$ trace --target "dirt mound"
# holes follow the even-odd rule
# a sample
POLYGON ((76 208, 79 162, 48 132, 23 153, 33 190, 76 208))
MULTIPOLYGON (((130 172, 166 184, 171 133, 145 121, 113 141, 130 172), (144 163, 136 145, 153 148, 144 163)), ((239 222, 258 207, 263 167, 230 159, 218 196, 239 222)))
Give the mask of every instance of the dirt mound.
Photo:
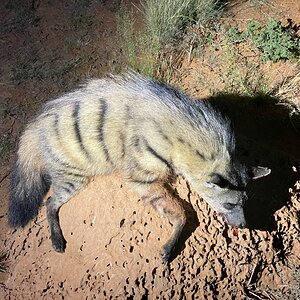
POLYGON ((188 226, 175 257, 168 267, 163 265, 159 255, 160 248, 171 232, 171 226, 165 219, 161 219, 153 210, 147 207, 123 185, 123 177, 101 177, 94 181, 81 193, 62 207, 60 215, 63 232, 67 240, 67 248, 65 254, 59 254, 52 250, 44 208, 36 221, 31 223, 29 227, 9 234, 4 242, 5 248, 9 250, 10 273, 5 289, 0 290, 1 299, 117 299, 180 299, 184 297, 191 299, 243 299, 254 294, 260 295, 269 290, 283 289, 287 295, 295 284, 292 277, 293 271, 300 267, 299 257, 300 243, 295 237, 299 234, 299 225, 296 220, 300 207, 300 184, 294 188, 290 203, 276 213, 277 231, 251 230, 247 229, 239 230, 236 237, 233 232, 189 187, 182 178, 176 184, 177 190, 181 197, 187 201, 188 226))

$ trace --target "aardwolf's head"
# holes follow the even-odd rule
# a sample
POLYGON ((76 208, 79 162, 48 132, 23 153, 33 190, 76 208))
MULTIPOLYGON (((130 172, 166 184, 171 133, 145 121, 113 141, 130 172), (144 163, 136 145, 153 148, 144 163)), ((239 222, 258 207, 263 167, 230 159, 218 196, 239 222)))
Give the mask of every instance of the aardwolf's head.
POLYGON ((231 165, 225 169, 221 168, 220 170, 216 169, 215 171, 207 175, 202 181, 197 183, 196 190, 199 190, 199 195, 209 204, 214 208, 217 213, 221 214, 228 223, 233 226, 242 228, 246 226, 246 222, 243 207, 248 197, 246 191, 246 185, 251 180, 260 178, 268 175, 271 171, 270 169, 262 167, 257 167, 247 168, 244 166, 236 163, 235 165, 231 165))

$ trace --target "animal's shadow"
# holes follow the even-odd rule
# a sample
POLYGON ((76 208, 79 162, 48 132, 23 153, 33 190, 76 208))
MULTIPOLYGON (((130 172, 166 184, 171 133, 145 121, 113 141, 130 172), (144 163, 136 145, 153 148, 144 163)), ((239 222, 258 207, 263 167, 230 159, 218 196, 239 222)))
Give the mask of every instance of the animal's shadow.
MULTIPOLYGON (((248 228, 271 232, 277 229, 274 213, 289 203, 290 199, 289 190, 299 178, 299 173, 293 171, 293 166, 298 168, 300 159, 300 116, 294 115, 290 116, 290 111, 285 105, 279 105, 278 99, 267 96, 245 97, 234 95, 223 94, 206 99, 203 101, 209 101, 231 120, 236 134, 237 154, 242 162, 249 166, 265 166, 271 168, 271 174, 266 177, 252 181, 247 186, 249 197, 244 208, 248 228)), ((184 243, 200 224, 195 211, 188 202, 185 206, 188 222, 179 240, 178 245, 171 257, 171 261, 184 247, 184 243)))
POLYGON ((244 97, 226 94, 228 95, 220 95, 206 99, 216 106, 231 119, 236 134, 237 150, 237 154, 240 160, 249 166, 265 166, 271 168, 271 174, 264 178, 251 181, 248 185, 249 200, 245 204, 244 210, 249 229, 256 229, 266 231, 271 231, 276 230, 277 226, 275 221, 274 214, 279 209, 288 204, 290 200, 289 189, 293 187, 295 182, 299 178, 299 174, 292 169, 299 165, 300 129, 300 116, 290 114, 290 110, 285 106, 279 103, 278 99, 268 96, 244 97))
POLYGON ((173 195, 182 205, 185 211, 187 218, 186 223, 177 243, 177 244, 171 253, 169 260, 169 262, 173 261, 181 252, 185 247, 185 241, 189 238, 199 225, 199 220, 197 214, 192 205, 192 204, 180 198, 176 191, 173 191, 173 195))

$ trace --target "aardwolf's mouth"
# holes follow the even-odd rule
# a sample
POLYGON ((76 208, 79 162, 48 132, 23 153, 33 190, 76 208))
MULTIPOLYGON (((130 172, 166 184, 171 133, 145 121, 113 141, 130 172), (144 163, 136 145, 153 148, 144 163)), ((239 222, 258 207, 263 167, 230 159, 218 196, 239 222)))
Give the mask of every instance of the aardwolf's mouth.
POLYGON ((238 235, 238 229, 239 228, 235 227, 233 229, 233 235, 237 237, 238 235))
MULTIPOLYGON (((238 235, 238 227, 234 226, 232 226, 233 231, 233 235, 237 237, 238 235)), ((227 219, 225 215, 221 213, 219 213, 219 214, 227 224, 229 224, 227 219)))
POLYGON ((230 222, 230 221, 226 214, 222 213, 219 213, 219 214, 227 224, 228 224, 236 231, 240 228, 245 228, 247 226, 246 223, 247 222, 240 223, 242 224, 238 223, 230 222))

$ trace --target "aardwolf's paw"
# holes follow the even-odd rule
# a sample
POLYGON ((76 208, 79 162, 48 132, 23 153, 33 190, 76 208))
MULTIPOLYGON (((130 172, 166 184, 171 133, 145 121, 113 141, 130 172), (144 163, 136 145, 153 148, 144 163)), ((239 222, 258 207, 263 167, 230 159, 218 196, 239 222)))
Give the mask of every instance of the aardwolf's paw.
POLYGON ((164 264, 168 264, 170 259, 171 253, 173 249, 173 245, 165 244, 167 245, 164 245, 160 253, 160 255, 164 264))
POLYGON ((57 237, 55 238, 51 238, 52 240, 52 246, 55 251, 61 253, 65 252, 66 244, 66 242, 64 238, 62 237, 57 237))

